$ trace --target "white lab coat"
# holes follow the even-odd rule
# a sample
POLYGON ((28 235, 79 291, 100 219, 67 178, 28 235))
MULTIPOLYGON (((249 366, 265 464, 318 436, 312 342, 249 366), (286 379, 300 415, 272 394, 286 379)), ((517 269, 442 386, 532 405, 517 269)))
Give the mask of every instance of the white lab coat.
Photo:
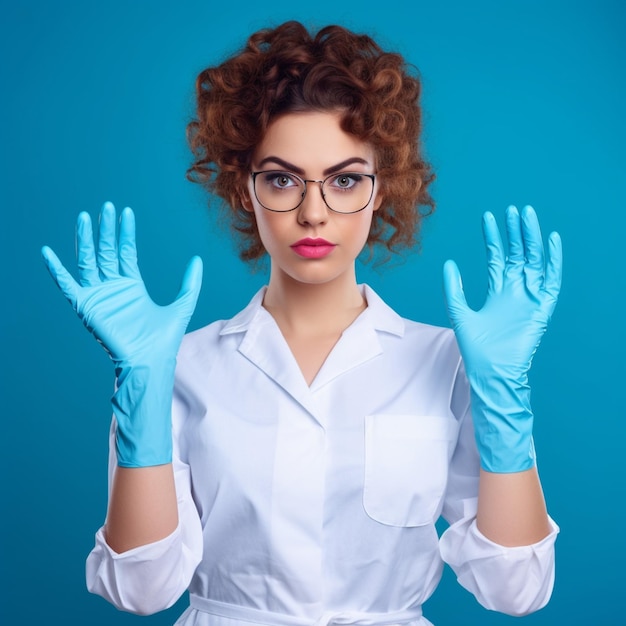
MULTIPOLYGON (((107 546, 101 528, 87 562, 87 587, 126 611, 148 614, 169 607, 189 588, 191 605, 176 623, 187 626, 248 626, 252 623, 282 626, 408 624, 414 626, 431 624, 421 615, 421 606, 439 584, 444 560, 455 570, 460 581, 485 607, 517 615, 541 608, 550 598, 554 574, 554 543, 558 528, 536 545, 512 548, 498 546, 480 534, 475 524, 479 463, 470 414, 468 388, 453 331, 401 319, 367 285, 362 288, 369 306, 344 333, 309 388, 272 316, 262 307, 263 289, 233 320, 217 322, 187 335, 179 352, 173 405, 174 463, 180 522, 172 536, 118 555, 107 546), (442 514, 451 526, 438 538, 434 523, 442 514)), ((116 469, 112 451, 110 472, 116 469)))

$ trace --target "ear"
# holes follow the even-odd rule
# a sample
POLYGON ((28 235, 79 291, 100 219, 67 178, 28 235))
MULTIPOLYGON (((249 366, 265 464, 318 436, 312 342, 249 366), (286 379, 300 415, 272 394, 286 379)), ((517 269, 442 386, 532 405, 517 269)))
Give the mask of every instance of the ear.
POLYGON ((375 199, 374 205, 373 207, 373 211, 377 211, 381 206, 383 201, 383 195, 379 193, 378 193, 375 199))
POLYGON ((254 210, 252 202, 248 193, 246 192, 242 192, 240 196, 240 201, 242 206, 245 211, 249 212, 253 212, 254 210))

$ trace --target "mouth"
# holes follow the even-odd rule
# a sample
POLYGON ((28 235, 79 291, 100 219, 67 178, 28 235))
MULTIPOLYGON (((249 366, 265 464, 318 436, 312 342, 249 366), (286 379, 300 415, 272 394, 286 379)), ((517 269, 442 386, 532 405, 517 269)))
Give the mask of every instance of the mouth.
POLYGON ((330 254, 337 245, 320 238, 304 238, 291 245, 291 248, 300 256, 304 258, 310 258, 317 259, 322 258, 330 254))

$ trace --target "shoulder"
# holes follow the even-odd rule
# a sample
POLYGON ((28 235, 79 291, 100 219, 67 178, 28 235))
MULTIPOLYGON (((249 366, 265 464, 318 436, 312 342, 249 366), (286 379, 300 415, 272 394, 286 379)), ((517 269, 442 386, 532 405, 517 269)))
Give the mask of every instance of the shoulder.
POLYGON ((375 328, 388 346, 395 345, 398 349, 417 350, 428 352, 431 356, 435 353, 445 353, 454 359, 458 359, 459 354, 455 336, 451 328, 429 324, 402 317, 378 296, 371 287, 364 285, 364 293, 367 299, 371 320, 375 328))
POLYGON ((231 318, 214 321, 208 325, 188 333, 184 337, 177 356, 177 368, 179 373, 186 372, 192 369, 206 371, 227 354, 235 352, 247 330, 256 323, 262 308, 262 303, 265 287, 262 287, 252 298, 245 308, 231 318))
POLYGON ((189 381, 211 370, 214 364, 215 360, 221 349, 220 344, 220 332, 227 321, 220 320, 188 333, 184 336, 177 355, 176 376, 178 384, 185 380, 189 381))
POLYGON ((404 334, 394 342, 386 341, 388 350, 391 343, 397 344, 391 350, 397 354, 399 359, 413 363, 413 367, 423 376, 425 370, 429 370, 435 377, 447 380, 453 380, 456 376, 461 362, 461 358, 454 331, 450 328, 433 325, 403 318, 404 324, 404 334))
POLYGON ((179 352, 179 357, 186 358, 192 358, 200 352, 202 352, 208 347, 216 345, 219 341, 220 334, 228 320, 218 320, 184 335, 179 352))
POLYGON ((451 328, 429 324, 405 318, 402 318, 405 325, 405 330, 404 337, 407 342, 415 342, 438 346, 442 348, 447 347, 458 352, 456 338, 454 332, 451 328))

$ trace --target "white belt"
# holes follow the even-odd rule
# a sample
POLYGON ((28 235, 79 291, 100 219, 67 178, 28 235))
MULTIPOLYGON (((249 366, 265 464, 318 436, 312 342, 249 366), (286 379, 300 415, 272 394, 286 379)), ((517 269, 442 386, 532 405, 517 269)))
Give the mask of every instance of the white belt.
POLYGON ((338 612, 328 611, 323 613, 314 621, 299 617, 211 600, 194 594, 190 594, 190 603, 191 607, 200 611, 218 616, 259 624, 271 626, 329 626, 333 624, 339 625, 362 626, 379 626, 402 625, 418 620, 422 617, 422 611, 420 607, 385 613, 374 613, 354 611, 342 611, 338 612))

